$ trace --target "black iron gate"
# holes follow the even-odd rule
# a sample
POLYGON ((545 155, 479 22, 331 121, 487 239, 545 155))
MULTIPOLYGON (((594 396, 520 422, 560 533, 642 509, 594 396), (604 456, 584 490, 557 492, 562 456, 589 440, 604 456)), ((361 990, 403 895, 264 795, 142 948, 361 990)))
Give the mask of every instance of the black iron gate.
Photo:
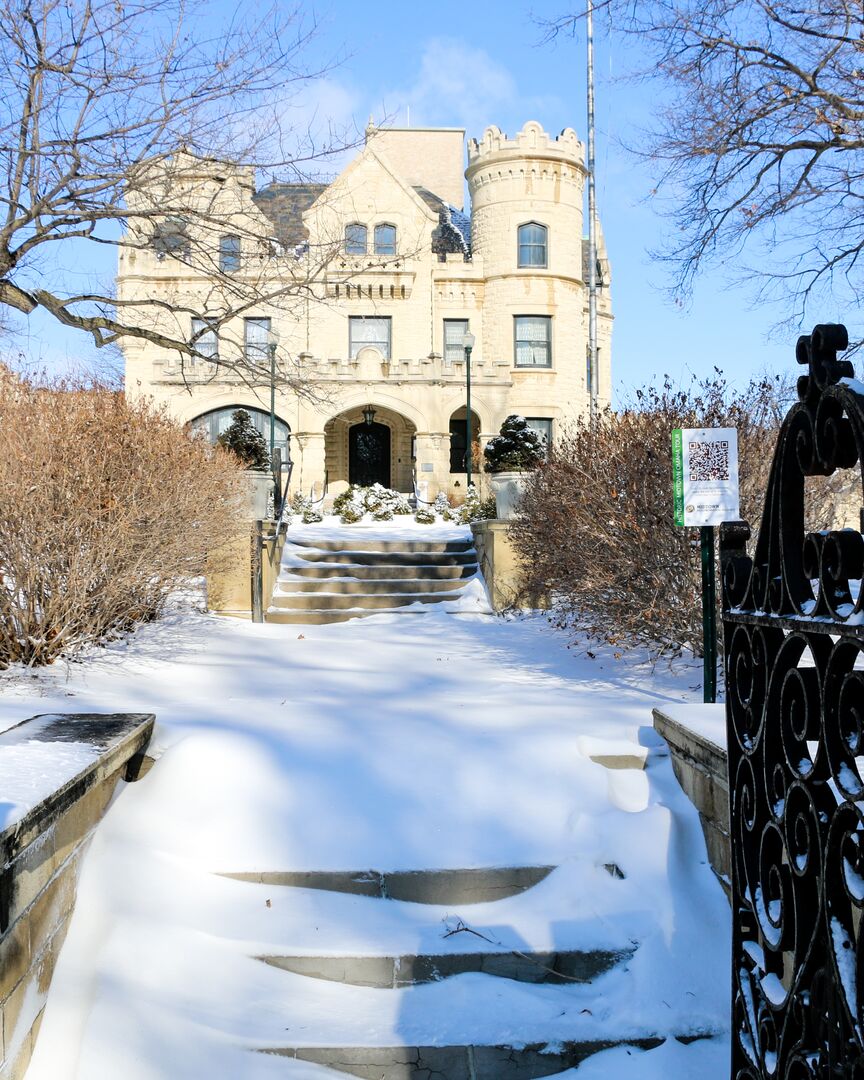
POLYGON ((849 344, 845 326, 823 325, 799 340, 796 359, 810 369, 798 382, 798 397, 781 427, 753 559, 746 556, 747 525, 733 522, 721 529, 733 879, 733 1029, 732 1076, 737 1080, 841 1080, 864 1080, 864 884, 864 550, 861 529, 805 534, 805 477, 854 468, 864 459, 864 386, 854 380, 852 364, 836 357, 849 344))

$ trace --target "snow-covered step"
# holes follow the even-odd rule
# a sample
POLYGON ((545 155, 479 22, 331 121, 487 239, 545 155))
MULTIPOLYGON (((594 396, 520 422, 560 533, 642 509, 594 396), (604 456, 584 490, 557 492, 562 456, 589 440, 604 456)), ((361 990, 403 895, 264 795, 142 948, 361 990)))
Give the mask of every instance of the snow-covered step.
POLYGON ((461 581, 457 578, 441 578, 419 579, 423 586, 418 591, 418 579, 404 578, 336 578, 329 578, 324 585, 320 579, 296 579, 292 576, 284 575, 277 583, 277 588, 274 598, 281 594, 292 594, 310 592, 337 591, 341 594, 361 593, 366 594, 390 594, 420 592, 452 592, 461 588, 461 581))
POLYGON ((297 548, 309 548, 322 551, 343 552, 358 551, 365 552, 395 552, 421 554, 457 552, 465 552, 473 549, 472 541, 468 540, 423 541, 369 539, 356 538, 352 535, 343 540, 327 540, 301 537, 292 538, 291 543, 297 548))
MULTIPOLYGON (((527 1045, 444 1045, 369 1047, 288 1047, 266 1051, 301 1061, 316 1064, 362 1080, 538 1080, 568 1072, 592 1055, 621 1044, 615 1041, 596 1041, 535 1043, 527 1045)), ((627 1044, 648 1050, 658 1046, 665 1040, 659 1036, 630 1039, 627 1044)))
POLYGON ((377 613, 416 613, 426 606, 461 600, 470 595, 471 610, 489 611, 482 582, 478 591, 479 571, 476 552, 469 537, 422 540, 403 538, 389 539, 379 532, 364 539, 364 533, 348 529, 343 539, 301 533, 291 538, 284 548, 280 572, 266 616, 267 622, 322 624, 377 613))
POLYGON ((553 952, 540 952, 487 947, 486 951, 442 954, 362 955, 352 956, 267 954, 258 958, 272 966, 298 975, 356 986, 394 989, 437 981, 468 973, 478 973, 525 983, 588 983, 633 955, 635 947, 618 951, 600 950, 564 950, 553 952))
POLYGON ((477 571, 477 564, 475 562, 455 565, 405 564, 381 563, 371 564, 361 564, 351 563, 334 565, 322 563, 301 565, 293 565, 283 568, 282 580, 331 578, 335 577, 360 580, 397 579, 411 578, 437 580, 458 580, 473 576, 477 571))
POLYGON ((295 560, 300 559, 312 563, 375 565, 396 565, 409 566, 424 565, 447 566, 476 565, 477 561, 476 553, 473 549, 433 551, 389 550, 385 551, 369 550, 328 550, 310 546, 301 547, 292 543, 285 548, 285 552, 295 560))
POLYGON ((293 610, 386 609, 397 608, 418 603, 424 604, 439 603, 454 599, 461 590, 447 592, 433 591, 425 591, 399 592, 395 591, 379 592, 334 592, 330 591, 300 592, 286 592, 280 587, 271 600, 271 612, 275 609, 293 610))
MULTIPOLYGON (((382 872, 375 870, 335 871, 288 871, 224 872, 218 876, 249 883, 314 890, 427 905, 457 905, 489 903, 520 895, 546 879, 555 867, 547 865, 415 870, 382 872)), ((613 876, 612 863, 603 868, 613 876)))

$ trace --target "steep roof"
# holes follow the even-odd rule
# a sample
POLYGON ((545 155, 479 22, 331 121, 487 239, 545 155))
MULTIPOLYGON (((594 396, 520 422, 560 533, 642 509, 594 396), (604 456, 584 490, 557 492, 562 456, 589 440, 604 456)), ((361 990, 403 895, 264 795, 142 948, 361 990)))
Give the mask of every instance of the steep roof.
POLYGON ((255 193, 253 200, 258 208, 264 213, 273 224, 275 236, 287 251, 304 243, 308 237, 302 221, 302 215, 329 186, 323 183, 281 183, 275 182, 255 193))
POLYGON ((448 204, 438 196, 424 187, 414 185, 414 189, 423 200, 439 217, 439 223, 432 233, 432 247, 433 253, 443 256, 448 253, 458 253, 470 258, 471 246, 471 226, 470 217, 448 204))

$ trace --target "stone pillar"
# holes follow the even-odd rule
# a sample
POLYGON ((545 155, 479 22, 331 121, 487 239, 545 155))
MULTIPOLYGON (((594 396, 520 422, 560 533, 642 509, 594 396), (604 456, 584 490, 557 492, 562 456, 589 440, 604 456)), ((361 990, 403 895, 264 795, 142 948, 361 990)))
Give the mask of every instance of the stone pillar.
POLYGON ((298 460, 295 461, 293 481, 293 486, 307 496, 312 492, 313 498, 320 499, 323 494, 326 468, 325 461, 325 436, 323 432, 302 432, 294 436, 298 452, 298 460))
POLYGON ((418 432, 415 438, 415 462, 416 480, 420 497, 432 502, 440 491, 447 491, 449 480, 450 440, 449 433, 425 432, 418 432))

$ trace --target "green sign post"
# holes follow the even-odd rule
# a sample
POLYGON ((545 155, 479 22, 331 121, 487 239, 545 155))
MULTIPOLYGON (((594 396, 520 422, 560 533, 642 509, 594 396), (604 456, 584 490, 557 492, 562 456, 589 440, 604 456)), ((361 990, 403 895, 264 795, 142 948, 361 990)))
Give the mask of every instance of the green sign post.
POLYGON ((708 428, 704 429, 676 429, 672 430, 673 519, 676 526, 700 528, 703 634, 703 699, 707 704, 716 702, 717 660, 716 588, 715 571, 715 526, 726 520, 735 520, 740 516, 738 489, 737 433, 735 429, 708 428))

